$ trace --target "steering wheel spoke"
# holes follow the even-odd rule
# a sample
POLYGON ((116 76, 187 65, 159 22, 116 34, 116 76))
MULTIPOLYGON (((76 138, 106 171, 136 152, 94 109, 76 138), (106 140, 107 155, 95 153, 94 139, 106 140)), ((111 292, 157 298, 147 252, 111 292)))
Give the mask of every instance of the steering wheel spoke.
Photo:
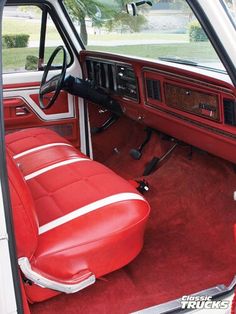
POLYGON ((44 97, 45 94, 51 93, 49 92, 54 92, 56 89, 56 84, 53 84, 49 82, 48 82, 42 86, 41 89, 41 93, 44 97))
POLYGON ((58 46, 54 51, 51 56, 44 70, 40 87, 39 94, 39 102, 40 106, 42 109, 46 109, 52 106, 55 102, 63 86, 66 70, 67 65, 66 54, 65 48, 62 46, 58 46), (63 61, 62 68, 60 74, 58 74, 47 80, 47 77, 50 70, 53 62, 60 51, 62 51, 63 55, 63 61), (54 93, 50 97, 46 96, 46 95, 50 93, 54 93), (47 102, 45 105, 45 100, 47 100, 47 102))

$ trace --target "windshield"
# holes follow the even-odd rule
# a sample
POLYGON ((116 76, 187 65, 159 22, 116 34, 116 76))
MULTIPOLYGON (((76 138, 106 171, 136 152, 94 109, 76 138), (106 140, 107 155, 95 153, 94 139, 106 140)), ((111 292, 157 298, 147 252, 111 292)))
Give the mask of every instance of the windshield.
MULTIPOLYGON (((225 70, 220 60, 192 11, 185 0, 155 0, 151 3, 148 1, 140 1, 141 5, 137 6, 138 16, 132 16, 127 13, 125 5, 128 1, 118 0, 65 0, 66 6, 87 49, 90 50, 102 51, 152 59, 160 59, 164 61, 181 63, 196 66, 201 66, 217 70, 225 70)), ((225 0, 233 15, 236 11, 235 0, 225 0)))

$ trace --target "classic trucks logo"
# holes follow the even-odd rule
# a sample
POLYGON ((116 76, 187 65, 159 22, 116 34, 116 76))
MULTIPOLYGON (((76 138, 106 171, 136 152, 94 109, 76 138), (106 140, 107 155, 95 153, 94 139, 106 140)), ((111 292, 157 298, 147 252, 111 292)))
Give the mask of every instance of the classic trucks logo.
POLYGON ((230 304, 230 301, 226 300, 212 300, 212 297, 210 296, 183 296, 181 300, 182 308, 183 309, 225 309, 229 308, 230 304))

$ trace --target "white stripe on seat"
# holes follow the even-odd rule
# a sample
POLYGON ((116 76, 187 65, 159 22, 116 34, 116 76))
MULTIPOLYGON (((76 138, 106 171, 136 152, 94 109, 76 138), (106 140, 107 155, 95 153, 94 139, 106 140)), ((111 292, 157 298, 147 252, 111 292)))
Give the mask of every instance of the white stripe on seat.
POLYGON ((50 143, 52 144, 47 144, 36 147, 22 152, 13 156, 14 159, 16 159, 29 154, 46 148, 57 146, 68 146, 73 147, 72 145, 65 143, 50 143))
POLYGON ((146 202, 144 198, 140 195, 135 193, 121 193, 119 194, 113 195, 94 202, 75 210, 69 213, 46 224, 39 227, 39 234, 42 234, 59 226, 77 218, 81 216, 96 210, 104 206, 110 205, 114 203, 123 201, 132 200, 141 200, 146 202))
POLYGON ((24 177, 26 181, 38 176, 53 169, 66 165, 71 164, 76 162, 85 161, 90 161, 90 159, 84 158, 73 158, 73 159, 62 161, 41 169, 30 174, 24 177))

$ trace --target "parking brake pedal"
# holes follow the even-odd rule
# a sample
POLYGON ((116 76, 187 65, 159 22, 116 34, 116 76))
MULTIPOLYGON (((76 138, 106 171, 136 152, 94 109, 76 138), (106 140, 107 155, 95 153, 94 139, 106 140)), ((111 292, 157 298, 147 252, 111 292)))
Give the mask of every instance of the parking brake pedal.
POLYGON ((144 148, 151 138, 152 133, 152 129, 148 128, 147 127, 146 132, 147 132, 145 140, 140 145, 137 149, 131 149, 129 153, 132 158, 136 160, 139 160, 142 156, 142 152, 143 148, 144 148))

